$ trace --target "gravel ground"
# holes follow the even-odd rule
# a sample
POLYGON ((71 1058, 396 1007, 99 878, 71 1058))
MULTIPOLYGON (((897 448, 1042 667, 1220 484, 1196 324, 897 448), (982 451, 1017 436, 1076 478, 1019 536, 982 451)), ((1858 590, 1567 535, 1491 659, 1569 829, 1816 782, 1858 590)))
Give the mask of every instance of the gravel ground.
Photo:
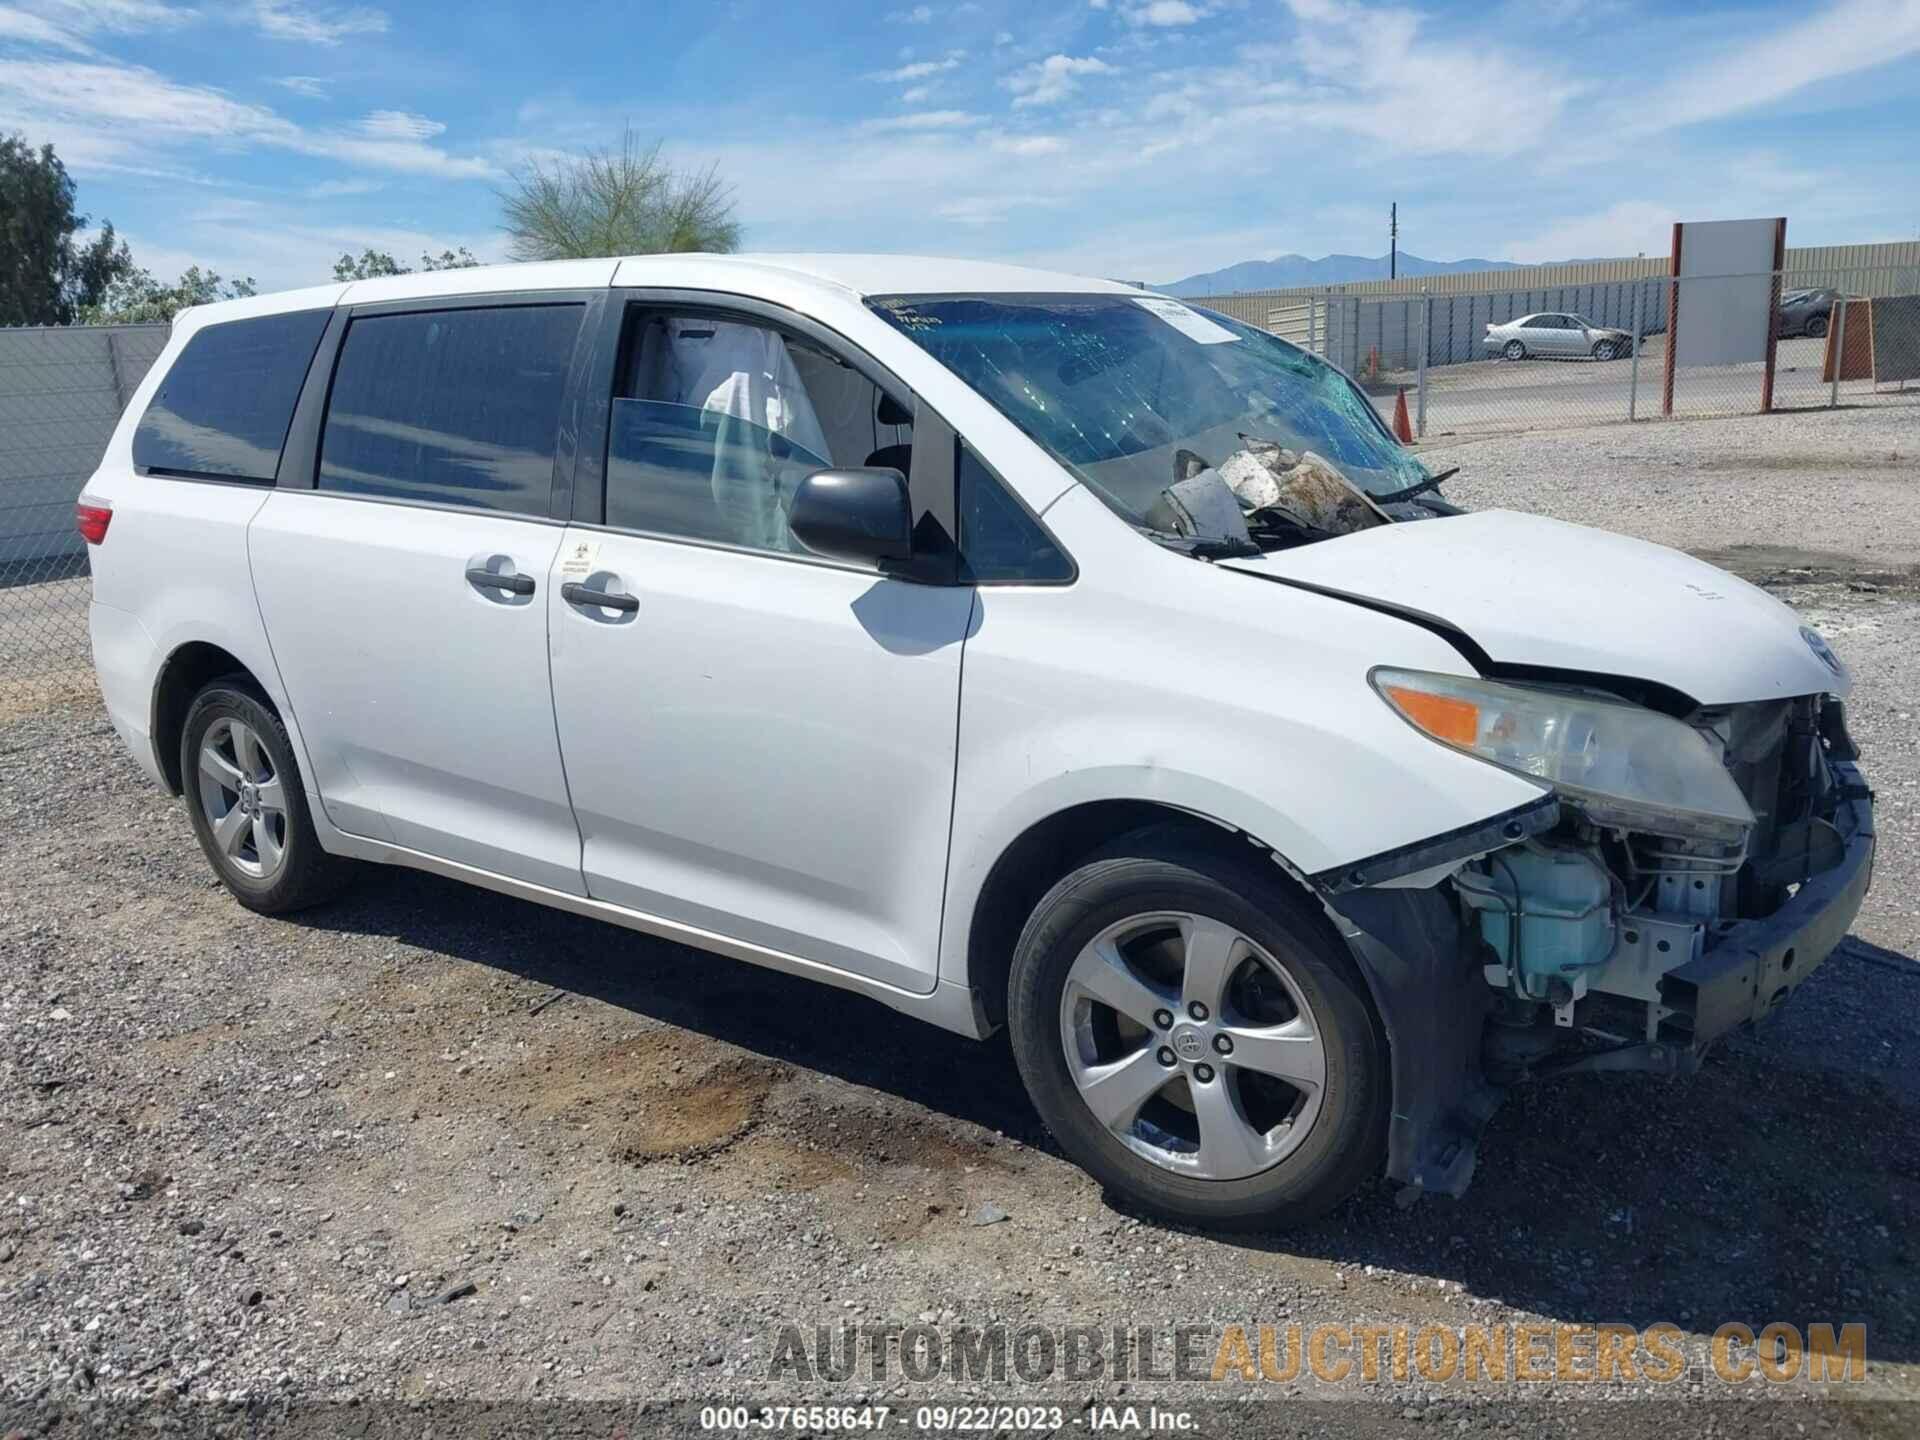
MULTIPOLYGON (((1854 720, 1879 797, 1881 860, 1855 935, 1769 1029, 1727 1046, 1689 1080, 1584 1076, 1516 1094, 1491 1124, 1468 1198, 1399 1208, 1382 1185, 1305 1233, 1223 1239, 1144 1223, 1118 1210, 1050 1144, 1025 1102, 1004 1043, 971 1044, 848 995, 406 871, 369 871, 343 902, 285 921, 245 913, 213 881, 180 808, 137 775, 80 675, 0 700, 0 1428, 47 1425, 52 1405, 130 1399, 379 1402, 921 1398, 951 1385, 767 1382, 780 1325, 879 1321, 1025 1325, 1677 1323, 1695 1366, 1678 1384, 1612 1387, 1661 1398, 1655 1409, 1620 1405, 1579 1433, 1671 1434, 1676 1423, 1766 1433, 1912 1434, 1913 1409, 1732 1402, 1807 1398, 1813 1386, 1726 1386, 1699 1367, 1706 1336, 1723 1320, 1867 1323, 1867 1379, 1850 1396, 1920 1400, 1920 1295, 1912 1218, 1920 1191, 1920 904, 1916 892, 1920 593, 1920 411, 1597 430, 1433 449, 1466 469, 1449 491, 1471 504, 1536 509, 1726 556, 1800 607, 1832 637, 1859 677, 1854 720)), ((1539 1434, 1593 1387, 1393 1380, 1200 1386, 1168 1380, 990 1387, 973 1399, 1133 1402, 1336 1396, 1343 1425, 1539 1434)), ((1209 1413, 1217 1431, 1321 1428, 1323 1412, 1268 1404, 1209 1413)), ((565 1411, 503 1412, 554 1430, 565 1411)))

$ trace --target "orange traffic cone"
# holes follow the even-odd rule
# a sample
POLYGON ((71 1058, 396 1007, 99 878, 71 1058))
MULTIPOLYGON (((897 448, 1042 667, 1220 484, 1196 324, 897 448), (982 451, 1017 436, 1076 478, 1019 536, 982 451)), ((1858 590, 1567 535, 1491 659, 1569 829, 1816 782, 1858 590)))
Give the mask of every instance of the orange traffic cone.
POLYGON ((1405 389, 1401 386, 1397 395, 1393 421, 1394 433, 1403 444, 1411 444, 1414 438, 1407 408, 1405 389))

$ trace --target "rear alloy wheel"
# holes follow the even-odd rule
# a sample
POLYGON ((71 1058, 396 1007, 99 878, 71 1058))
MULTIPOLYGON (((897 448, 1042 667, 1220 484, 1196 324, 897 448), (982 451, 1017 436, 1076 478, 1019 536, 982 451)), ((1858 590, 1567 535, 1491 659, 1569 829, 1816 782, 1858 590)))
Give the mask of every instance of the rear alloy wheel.
POLYGON ((1524 345, 1519 339, 1508 341, 1502 352, 1505 358, 1511 361, 1518 361, 1526 358, 1527 353, 1524 345))
POLYGON ((248 878, 271 881, 285 862, 287 841, 286 789, 259 734, 243 720, 223 715, 206 728, 201 741, 198 762, 199 796, 213 840, 223 860, 248 878))
POLYGON ((1379 1169, 1386 1111, 1385 1059, 1363 983, 1344 947, 1268 861, 1247 860, 1163 829, 1129 837, 1061 881, 1036 908, 1016 951, 1009 992, 1009 1022, 1016 1058, 1039 1111, 1065 1150, 1103 1184, 1138 1207, 1180 1222, 1233 1228, 1278 1227, 1321 1215, 1379 1169))
POLYGON ((1822 338, 1828 333, 1829 325, 1828 317, 1823 315, 1816 315, 1809 318, 1805 326, 1805 335, 1814 338, 1822 338))
POLYGON ((351 863, 323 851, 315 834, 288 733, 278 717, 240 676, 213 681, 196 696, 188 712, 181 742, 181 777, 195 834, 218 875, 243 906, 264 913, 283 913, 330 899, 351 875, 351 863))
POLYGON ((1618 352, 1617 342, 1610 340, 1602 340, 1595 343, 1592 349, 1592 359, 1601 362, 1607 362, 1613 360, 1618 352))

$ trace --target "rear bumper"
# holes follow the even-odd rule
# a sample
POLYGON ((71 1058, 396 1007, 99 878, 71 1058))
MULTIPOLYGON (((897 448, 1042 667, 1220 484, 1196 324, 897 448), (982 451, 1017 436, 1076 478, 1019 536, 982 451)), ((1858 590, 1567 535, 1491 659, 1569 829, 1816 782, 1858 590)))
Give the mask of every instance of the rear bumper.
POLYGON ((97 681, 110 722, 140 767, 157 784, 165 785, 151 738, 153 684, 159 663, 159 654, 148 631, 135 614, 95 601, 89 606, 89 628, 97 681))
POLYGON ((1806 880, 1780 910, 1764 918, 1736 923, 1720 931, 1703 955, 1668 973, 1660 982, 1661 1002, 1674 1013, 1660 1027, 1663 1039, 1698 1053, 1729 1032, 1767 1017, 1827 958, 1849 930, 1870 887, 1875 847, 1872 798, 1857 766, 1842 762, 1832 767, 1844 794, 1834 818, 1846 847, 1838 863, 1806 880))

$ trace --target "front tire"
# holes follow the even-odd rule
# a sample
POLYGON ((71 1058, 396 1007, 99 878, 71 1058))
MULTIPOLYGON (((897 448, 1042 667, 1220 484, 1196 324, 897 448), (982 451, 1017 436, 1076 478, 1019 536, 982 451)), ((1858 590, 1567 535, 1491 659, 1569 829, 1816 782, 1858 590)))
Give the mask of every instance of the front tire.
POLYGON ((192 825, 202 848, 222 882, 243 906, 263 914, 287 913, 333 897, 351 876, 351 862, 324 852, 315 833, 289 735, 281 720, 242 677, 228 676, 209 683, 194 698, 183 726, 180 771, 192 825))
POLYGON ((1592 349, 1592 358, 1599 362, 1609 362, 1616 358, 1618 351, 1616 342, 1609 340, 1603 340, 1595 343, 1592 349))
POLYGON ((1505 358, 1510 361, 1518 361, 1526 358, 1527 352, 1523 343, 1518 339, 1508 341, 1502 352, 1505 358))
POLYGON ((1056 884, 1037 906, 1018 942, 1010 976, 1009 1030, 1017 1063, 1038 1111, 1069 1157, 1131 1205, 1174 1222, 1230 1229, 1283 1228, 1313 1220, 1339 1203, 1382 1167, 1389 1087, 1385 1048, 1362 979, 1345 947, 1268 859, 1237 856, 1164 829, 1119 841, 1056 884))
POLYGON ((1830 322, 1826 316, 1816 315, 1808 319, 1804 328, 1805 335, 1812 338, 1824 338, 1828 332, 1830 322))

